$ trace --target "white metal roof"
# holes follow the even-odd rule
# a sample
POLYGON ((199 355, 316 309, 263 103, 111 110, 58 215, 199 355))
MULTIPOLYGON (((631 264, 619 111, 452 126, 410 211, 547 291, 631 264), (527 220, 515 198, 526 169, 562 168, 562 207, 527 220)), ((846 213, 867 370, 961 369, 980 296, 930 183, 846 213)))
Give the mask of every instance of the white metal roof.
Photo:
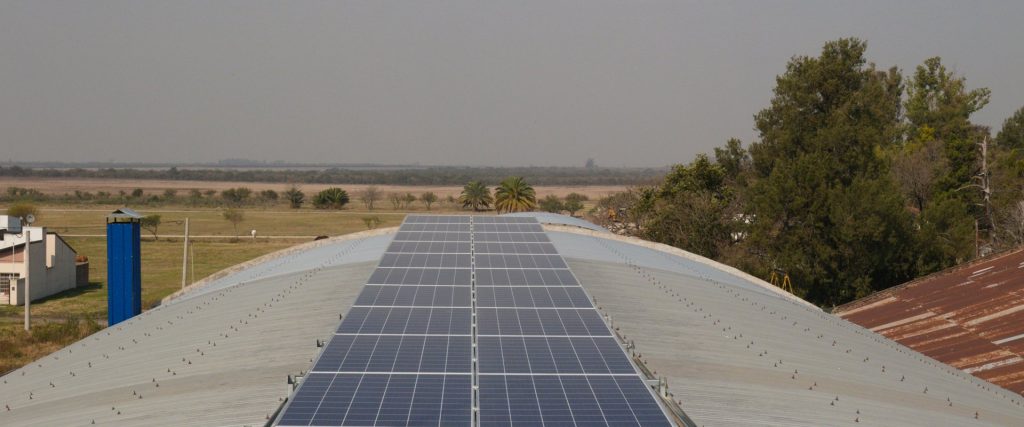
MULTIPOLYGON (((650 367, 666 377, 685 410, 698 425, 1024 425, 1024 408, 1014 401, 1020 397, 938 363, 872 333, 765 287, 763 282, 698 257, 662 251, 647 242, 577 228, 551 227, 549 234, 582 283, 623 334, 634 341, 650 367)), ((97 334, 3 377, 0 386, 0 425, 131 425, 262 425, 287 393, 286 376, 308 369, 318 350, 314 342, 330 335, 355 298, 390 238, 386 229, 382 235, 335 240, 289 251, 287 258, 269 258, 200 285, 142 315, 97 334)))

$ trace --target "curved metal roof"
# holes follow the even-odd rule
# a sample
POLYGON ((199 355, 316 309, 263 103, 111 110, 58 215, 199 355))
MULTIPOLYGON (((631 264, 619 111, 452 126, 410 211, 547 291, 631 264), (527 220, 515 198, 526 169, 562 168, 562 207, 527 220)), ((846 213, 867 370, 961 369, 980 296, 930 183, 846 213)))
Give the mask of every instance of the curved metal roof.
MULTIPOLYGON (((883 337, 772 290, 756 280, 699 257, 664 251, 648 242, 576 228, 552 227, 548 234, 586 288, 619 331, 634 343, 649 367, 667 378, 674 396, 697 424, 753 426, 774 425, 1024 425, 1024 410, 1018 396, 921 355, 883 337)), ((292 257, 266 260, 189 292, 137 317, 96 334, 3 377, 0 386, 0 425, 188 425, 262 425, 290 392, 286 377, 307 369, 319 350, 314 343, 331 335, 341 314, 351 305, 390 237, 384 235, 358 240, 338 240, 291 252, 292 257)))
POLYGON ((606 229, 582 219, 560 214, 543 212, 520 212, 516 213, 505 214, 505 216, 528 217, 536 218, 539 223, 546 224, 550 224, 572 226, 600 232, 608 232, 606 229))

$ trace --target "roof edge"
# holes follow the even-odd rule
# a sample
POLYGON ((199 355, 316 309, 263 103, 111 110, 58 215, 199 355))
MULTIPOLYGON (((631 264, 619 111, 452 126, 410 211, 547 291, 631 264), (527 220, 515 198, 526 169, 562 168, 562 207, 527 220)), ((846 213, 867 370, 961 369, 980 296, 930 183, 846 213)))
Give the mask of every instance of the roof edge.
POLYGON ((196 282, 161 299, 157 306, 166 304, 208 283, 226 276, 252 267, 256 265, 286 256, 291 254, 332 244, 346 241, 378 236, 397 232, 398 227, 389 227, 346 234, 299 244, 266 254, 261 256, 223 269, 203 278, 196 282))
POLYGON ((718 269, 745 279, 788 300, 810 307, 818 311, 822 311, 820 307, 787 292, 757 277, 736 268, 684 250, 665 244, 649 241, 634 237, 620 235, 607 232, 598 232, 574 226, 547 224, 541 224, 546 230, 564 232, 612 240, 643 247, 677 256, 718 269))
POLYGON ((842 314, 889 297, 893 294, 918 285, 929 280, 954 273, 977 266, 977 265, 997 260, 1009 256, 1017 254, 1024 251, 1024 247, 1017 248, 1008 250, 962 263, 942 270, 918 277, 907 282, 876 292, 864 297, 833 308, 832 313, 841 316, 842 314))

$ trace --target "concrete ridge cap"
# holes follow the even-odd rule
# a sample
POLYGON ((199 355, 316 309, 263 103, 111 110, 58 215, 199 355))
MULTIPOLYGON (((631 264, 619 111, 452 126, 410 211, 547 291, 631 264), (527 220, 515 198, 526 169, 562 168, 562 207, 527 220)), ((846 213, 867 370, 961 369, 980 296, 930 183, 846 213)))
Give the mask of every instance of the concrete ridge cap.
POLYGON ((379 236, 397 232, 397 226, 350 233, 299 244, 275 251, 247 261, 228 267, 203 278, 196 282, 161 299, 158 305, 163 305, 213 281, 266 262, 281 258, 285 256, 317 248, 328 245, 347 241, 379 236))
POLYGON ((677 256, 718 269, 745 279, 765 289, 791 301, 796 302, 822 312, 820 308, 765 281, 736 268, 686 251, 669 245, 649 241, 634 237, 605 232, 600 232, 573 226, 549 224, 541 224, 546 230, 564 232, 612 240, 643 247, 677 256))

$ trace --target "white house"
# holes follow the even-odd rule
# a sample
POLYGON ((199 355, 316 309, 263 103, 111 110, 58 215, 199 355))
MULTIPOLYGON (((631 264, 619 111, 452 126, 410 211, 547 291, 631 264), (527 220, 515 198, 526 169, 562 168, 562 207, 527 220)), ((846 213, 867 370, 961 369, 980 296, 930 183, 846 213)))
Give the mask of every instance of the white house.
POLYGON ((25 277, 31 277, 31 300, 35 300, 77 287, 76 257, 78 253, 57 234, 47 232, 45 227, 22 227, 20 234, 5 232, 0 237, 0 304, 23 305, 24 299, 25 277), (25 231, 30 231, 31 240, 28 247, 31 272, 26 270, 25 255, 26 248, 25 231))

